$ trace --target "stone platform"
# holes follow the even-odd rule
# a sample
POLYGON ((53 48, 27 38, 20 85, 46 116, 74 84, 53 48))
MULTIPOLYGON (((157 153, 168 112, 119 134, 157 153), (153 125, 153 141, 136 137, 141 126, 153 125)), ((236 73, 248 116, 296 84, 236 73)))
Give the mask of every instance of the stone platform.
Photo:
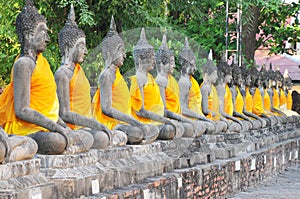
POLYGON ((55 187, 54 183, 50 181, 44 174, 40 172, 40 161, 37 159, 30 159, 32 160, 27 160, 8 163, 0 166, 0 199, 18 198, 22 198, 27 199, 25 198, 41 199, 39 198, 47 199, 56 198, 56 194, 55 187))
POLYGON ((240 133, 230 133, 218 135, 204 135, 199 138, 181 138, 170 141, 157 141, 148 145, 131 145, 103 150, 90 150, 89 152, 75 155, 36 155, 35 159, 0 165, 0 198, 31 198, 35 199, 44 198, 176 198, 208 197, 213 198, 221 198, 252 185, 271 175, 275 175, 285 167, 293 164, 298 157, 300 133, 300 123, 272 127, 240 133))

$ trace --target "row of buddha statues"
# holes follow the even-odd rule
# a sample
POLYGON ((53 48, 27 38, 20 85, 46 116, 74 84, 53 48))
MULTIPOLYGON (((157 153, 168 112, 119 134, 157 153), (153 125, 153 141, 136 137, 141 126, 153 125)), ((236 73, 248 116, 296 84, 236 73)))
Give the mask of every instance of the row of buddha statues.
POLYGON ((59 33, 58 42, 62 59, 60 68, 53 74, 46 58, 42 55, 49 41, 48 29, 45 17, 38 13, 32 1, 28 0, 16 19, 16 30, 21 47, 20 54, 16 59, 11 74, 11 82, 0 96, 0 124, 3 128, 0 132, 0 159, 2 163, 32 158, 37 153, 50 155, 63 154, 73 154, 85 152, 91 149, 104 149, 108 147, 116 147, 128 144, 148 144, 158 140, 171 140, 175 138, 185 137, 196 138, 204 134, 217 134, 229 132, 239 132, 262 128, 268 126, 299 121, 298 115, 290 110, 291 103, 290 93, 281 74, 272 70, 263 70, 259 71, 255 68, 247 69, 246 67, 230 66, 225 62, 220 61, 217 66, 210 58, 202 68, 203 76, 203 81, 200 86, 193 76, 196 68, 196 58, 189 46, 187 38, 178 58, 181 74, 178 82, 172 74, 175 67, 175 60, 174 53, 168 48, 165 34, 163 37, 161 45, 156 53, 145 37, 145 29, 141 30, 140 38, 133 50, 134 61, 136 74, 130 78, 131 83, 129 88, 119 69, 123 64, 125 56, 125 45, 117 30, 112 16, 109 32, 102 42, 102 51, 105 67, 100 75, 98 88, 92 100, 90 94, 90 85, 81 65, 87 52, 85 34, 76 24, 74 9, 72 5, 66 23, 59 33), (159 69, 156 79, 148 72, 157 66, 159 69))

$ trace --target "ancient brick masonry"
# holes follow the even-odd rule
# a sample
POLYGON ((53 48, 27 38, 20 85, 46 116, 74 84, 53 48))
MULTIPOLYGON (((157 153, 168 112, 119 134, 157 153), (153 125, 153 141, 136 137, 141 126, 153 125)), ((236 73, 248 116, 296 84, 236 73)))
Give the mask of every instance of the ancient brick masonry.
POLYGON ((272 176, 284 171, 286 167, 294 166, 298 160, 300 148, 300 134, 299 123, 278 127, 271 127, 257 131, 247 132, 236 135, 203 136, 197 139, 189 138, 182 138, 169 141, 159 141, 146 145, 132 145, 102 150, 90 150, 89 152, 75 155, 36 155, 34 159, 0 165, 0 198, 44 198, 101 198, 105 199, 114 198, 118 199, 131 198, 166 198, 170 199, 197 198, 225 198, 239 191, 244 190, 251 186, 255 186, 272 176))
POLYGON ((267 178, 277 174, 289 166, 294 166, 298 160, 297 151, 299 151, 299 139, 291 140, 276 144, 268 149, 262 149, 252 153, 226 160, 218 160, 213 163, 203 165, 199 165, 190 168, 174 170, 172 173, 166 173, 161 176, 153 178, 148 178, 146 182, 104 193, 97 195, 103 197, 119 199, 124 198, 198 198, 224 198, 237 192, 246 189, 250 186, 254 186, 267 179, 267 178))

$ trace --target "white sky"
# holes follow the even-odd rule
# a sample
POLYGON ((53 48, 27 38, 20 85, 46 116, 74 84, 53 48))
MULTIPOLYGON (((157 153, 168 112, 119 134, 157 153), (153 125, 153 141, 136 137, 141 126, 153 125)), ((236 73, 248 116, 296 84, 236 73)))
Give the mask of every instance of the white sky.
POLYGON ((296 2, 297 4, 298 0, 283 0, 283 2, 288 3, 296 2))

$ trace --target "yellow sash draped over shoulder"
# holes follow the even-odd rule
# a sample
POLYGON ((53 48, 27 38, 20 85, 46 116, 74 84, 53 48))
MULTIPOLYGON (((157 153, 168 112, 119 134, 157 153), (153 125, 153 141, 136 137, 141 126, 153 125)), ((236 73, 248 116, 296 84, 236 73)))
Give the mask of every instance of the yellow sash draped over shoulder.
POLYGON ((287 108, 288 110, 292 110, 293 100, 292 99, 292 95, 290 91, 288 91, 287 99, 286 104, 287 104, 287 108))
MULTIPOLYGON (((79 64, 75 65, 74 73, 69 85, 70 103, 70 110, 86 117, 91 118, 92 114, 91 113, 91 102, 90 89, 90 85, 88 80, 83 70, 79 64)), ((69 127, 73 129, 77 129, 81 128, 80 126, 72 125, 73 124, 68 124, 69 127)))
POLYGON ((150 73, 148 73, 147 79, 147 83, 145 84, 143 88, 144 94, 144 104, 142 104, 142 98, 136 75, 135 75, 130 78, 131 80, 130 94, 131 114, 132 116, 141 122, 148 124, 152 124, 156 125, 160 124, 160 123, 147 118, 141 117, 136 114, 136 111, 140 111, 143 105, 144 105, 144 109, 156 114, 163 116, 164 114, 164 105, 160 95, 160 92, 159 87, 150 73))
POLYGON ((236 87, 237 94, 235 102, 235 109, 237 112, 242 114, 243 113, 244 103, 243 96, 242 96, 238 87, 236 87))
MULTIPOLYGON (((128 87, 125 81, 118 68, 116 71, 116 77, 114 82, 112 86, 112 107, 124 113, 125 114, 130 115, 130 96, 128 87)), ((98 88, 93 98, 93 117, 101 123, 111 130, 112 129, 118 124, 125 123, 105 115, 102 111, 100 100, 100 88, 98 88)))
POLYGON ((180 102, 180 93, 178 84, 176 80, 172 75, 168 75, 168 84, 166 88, 165 94, 166 100, 166 109, 172 112, 180 114, 181 113, 180 102))
MULTIPOLYGON (((34 109, 53 121, 57 122, 59 115, 59 102, 56 93, 56 85, 53 74, 50 68, 48 61, 40 53, 37 57, 36 65, 31 77, 30 88, 30 108, 34 109)), ((44 128, 31 123, 26 122, 16 117, 14 109, 14 83, 13 78, 11 82, 0 96, 0 124, 8 134, 23 135, 28 135, 40 131, 49 131, 44 128)))
POLYGON ((249 90, 249 87, 246 87, 245 101, 245 105, 246 111, 251 112, 252 112, 253 104, 253 98, 249 90))
POLYGON ((224 112, 227 113, 227 114, 232 116, 233 114, 233 107, 232 94, 228 85, 226 83, 225 89, 224 104, 224 112))
POLYGON ((279 94, 277 90, 278 89, 273 88, 272 91, 273 89, 273 107, 277 109, 279 109, 279 102, 280 104, 279 94))
POLYGON ((256 87, 255 92, 253 98, 253 104, 252 113, 253 113, 259 116, 264 113, 265 113, 263 106, 263 101, 261 100, 263 100, 259 89, 257 88, 256 87))
POLYGON ((270 111, 271 107, 271 101, 269 100, 271 100, 269 95, 266 89, 264 89, 264 109, 268 111, 270 111))
POLYGON ((281 107, 282 106, 286 106, 287 100, 287 98, 283 90, 284 89, 280 89, 280 95, 279 106, 281 107))
POLYGON ((200 92, 200 88, 198 83, 191 75, 190 77, 191 87, 188 94, 188 108, 193 111, 199 114, 203 115, 201 105, 201 97, 202 97, 200 92))

